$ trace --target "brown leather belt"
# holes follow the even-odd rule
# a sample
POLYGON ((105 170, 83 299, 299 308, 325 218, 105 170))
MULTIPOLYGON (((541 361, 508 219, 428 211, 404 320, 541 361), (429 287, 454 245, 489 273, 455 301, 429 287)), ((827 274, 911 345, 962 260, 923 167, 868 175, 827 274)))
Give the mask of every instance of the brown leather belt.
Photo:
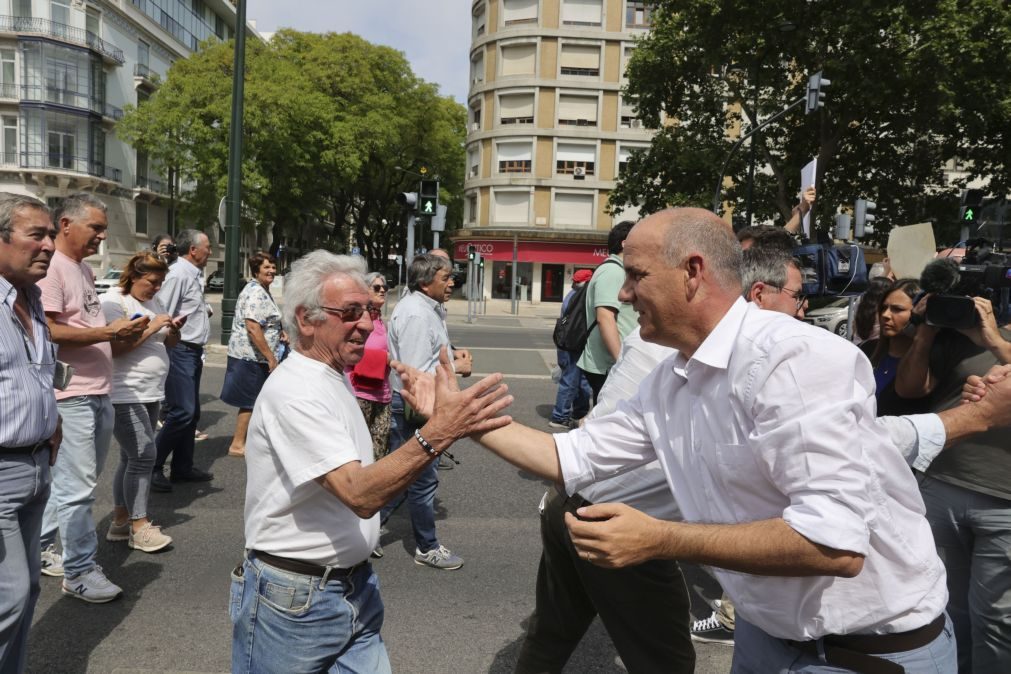
POLYGON ((906 652, 921 648, 935 640, 943 631, 945 624, 945 614, 943 613, 926 626, 900 633, 864 635, 860 634, 846 635, 829 635, 815 641, 787 641, 788 644, 810 656, 819 657, 819 641, 822 642, 826 664, 846 668, 861 674, 901 674, 906 671, 901 665, 875 656, 881 654, 906 652))
POLYGON ((0 454, 6 455, 23 454, 32 454, 39 450, 44 448, 49 449, 49 440, 44 440, 32 445, 17 447, 0 447, 0 454))
POLYGON ((363 561, 348 568, 327 567, 303 561, 278 556, 257 550, 250 550, 250 555, 273 567, 286 571, 303 575, 322 577, 326 576, 329 570, 329 577, 346 577, 365 565, 368 560, 363 561))

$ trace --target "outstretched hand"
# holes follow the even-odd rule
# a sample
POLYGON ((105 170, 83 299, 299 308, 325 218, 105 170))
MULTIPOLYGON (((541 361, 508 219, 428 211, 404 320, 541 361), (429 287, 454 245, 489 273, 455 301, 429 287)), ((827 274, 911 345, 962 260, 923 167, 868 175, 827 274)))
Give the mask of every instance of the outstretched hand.
POLYGON ((663 533, 659 521, 642 512, 621 503, 603 503, 577 509, 578 518, 570 513, 565 513, 565 520, 573 544, 580 558, 599 566, 607 568, 619 568, 639 564, 659 556, 663 533))
POLYGON ((397 361, 390 363, 401 377, 403 384, 401 395, 418 413, 430 419, 423 429, 424 436, 435 445, 441 444, 445 447, 460 438, 501 428, 513 422, 510 416, 497 416, 513 402, 513 397, 508 394, 508 387, 502 384, 502 375, 498 373, 487 376, 466 389, 460 390, 455 374, 446 349, 442 348, 439 355, 439 363, 434 377, 397 361))

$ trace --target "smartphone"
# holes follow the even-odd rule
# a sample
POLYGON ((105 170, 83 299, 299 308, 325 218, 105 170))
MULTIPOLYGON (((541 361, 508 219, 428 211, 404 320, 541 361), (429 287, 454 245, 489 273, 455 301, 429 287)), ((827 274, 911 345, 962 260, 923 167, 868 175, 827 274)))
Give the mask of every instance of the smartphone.
POLYGON ((133 321, 134 320, 144 317, 144 313, 137 312, 131 316, 129 320, 133 321))

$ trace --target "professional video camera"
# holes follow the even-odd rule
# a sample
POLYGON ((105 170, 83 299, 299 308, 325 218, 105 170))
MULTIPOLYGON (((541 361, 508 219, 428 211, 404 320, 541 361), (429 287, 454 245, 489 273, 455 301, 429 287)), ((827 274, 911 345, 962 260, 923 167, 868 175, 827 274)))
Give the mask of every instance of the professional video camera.
POLYGON ((967 242, 966 253, 961 262, 948 258, 940 258, 929 263, 921 273, 920 285, 924 292, 932 294, 927 306, 926 320, 929 325, 948 328, 973 328, 980 322, 972 297, 984 297, 997 303, 1000 288, 1011 288, 1011 254, 995 251, 986 239, 975 239, 967 242))

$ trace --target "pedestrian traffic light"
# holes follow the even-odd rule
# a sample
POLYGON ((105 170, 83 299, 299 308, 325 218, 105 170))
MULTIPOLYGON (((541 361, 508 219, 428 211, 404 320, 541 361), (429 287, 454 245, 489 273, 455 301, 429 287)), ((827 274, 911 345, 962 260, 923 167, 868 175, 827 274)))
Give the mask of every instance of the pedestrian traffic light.
POLYGON ((468 260, 471 264, 476 261, 476 247, 473 245, 468 245, 467 249, 468 253, 468 260))
POLYGON ((873 233, 873 222, 876 218, 873 212, 876 208, 876 203, 863 198, 859 198, 855 200, 854 209, 854 238, 859 239, 868 233, 873 233))
POLYGON ((959 223, 964 227, 976 224, 980 220, 983 204, 983 200, 985 195, 983 189, 965 189, 961 195, 961 204, 959 212, 959 223))
POLYGON ((809 78, 805 108, 806 115, 816 111, 824 106, 825 98, 825 89, 831 84, 830 80, 824 78, 820 70, 809 78))
POLYGON ((396 194, 396 201, 408 210, 414 210, 416 206, 418 198, 418 193, 414 192, 404 192, 396 194))
POLYGON ((979 217, 980 207, 978 206, 961 206, 959 212, 959 220, 961 225, 972 225, 976 223, 979 217))
POLYGON ((435 180, 421 180, 418 196, 417 209, 420 215, 434 216, 437 215, 439 195, 439 181, 435 180))

